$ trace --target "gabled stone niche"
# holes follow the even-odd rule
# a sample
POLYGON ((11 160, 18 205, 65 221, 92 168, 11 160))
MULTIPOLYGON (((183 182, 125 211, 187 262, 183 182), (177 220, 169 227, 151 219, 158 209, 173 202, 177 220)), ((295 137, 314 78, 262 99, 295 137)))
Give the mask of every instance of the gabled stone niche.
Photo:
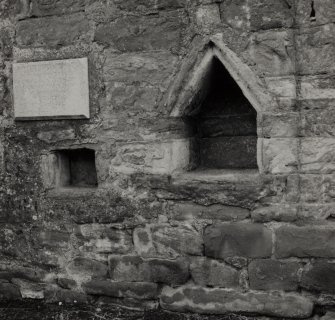
POLYGON ((238 85, 218 58, 214 56, 209 64, 207 72, 202 81, 201 89, 187 109, 187 113, 183 115, 186 124, 191 127, 194 134, 190 142, 190 169, 257 169, 257 113, 243 93, 238 85))
POLYGON ((67 149, 55 150, 42 157, 42 163, 43 177, 46 187, 53 189, 58 189, 70 187, 71 188, 94 188, 98 186, 97 172, 95 158, 95 150, 84 148, 78 149, 67 149))

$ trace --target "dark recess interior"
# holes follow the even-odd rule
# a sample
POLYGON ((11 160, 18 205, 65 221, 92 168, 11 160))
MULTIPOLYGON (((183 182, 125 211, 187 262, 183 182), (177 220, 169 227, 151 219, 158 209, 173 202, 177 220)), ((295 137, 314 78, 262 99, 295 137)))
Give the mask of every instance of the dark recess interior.
POLYGON ((244 95, 240 88, 223 65, 217 58, 213 58, 209 71, 204 81, 202 91, 195 99, 190 108, 186 119, 187 123, 191 126, 194 133, 194 138, 192 142, 190 165, 191 169, 199 168, 226 169, 252 169, 257 168, 257 160, 256 156, 257 146, 257 113, 244 95))
POLYGON ((94 187, 98 185, 97 181, 97 177, 95 161, 95 151, 90 149, 82 148, 84 149, 78 149, 64 150, 58 151, 59 164, 60 168, 59 170, 60 178, 60 186, 87 187, 94 187))

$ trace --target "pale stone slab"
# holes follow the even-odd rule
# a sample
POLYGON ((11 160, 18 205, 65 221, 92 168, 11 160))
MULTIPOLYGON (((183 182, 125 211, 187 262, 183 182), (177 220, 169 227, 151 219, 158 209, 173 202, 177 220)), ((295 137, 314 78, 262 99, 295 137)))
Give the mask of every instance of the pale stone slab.
POLYGON ((37 62, 21 63, 13 63, 14 112, 16 120, 33 120, 44 119, 89 118, 89 104, 88 65, 87 58, 59 60, 37 62))

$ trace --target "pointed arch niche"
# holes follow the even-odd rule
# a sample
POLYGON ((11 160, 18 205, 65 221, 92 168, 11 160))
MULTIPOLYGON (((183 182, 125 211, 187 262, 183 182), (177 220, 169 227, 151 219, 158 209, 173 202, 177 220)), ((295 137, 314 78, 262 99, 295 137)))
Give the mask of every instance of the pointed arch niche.
POLYGON ((273 103, 272 99, 263 89, 261 81, 256 77, 251 69, 245 64, 229 49, 221 42, 211 40, 201 50, 197 52, 182 66, 181 71, 168 95, 167 104, 171 109, 171 116, 183 118, 188 132, 192 133, 187 142, 187 148, 181 149, 189 154, 177 155, 182 159, 187 159, 187 163, 184 163, 184 170, 229 169, 239 170, 246 169, 257 169, 261 167, 259 154, 260 150, 257 134, 257 117, 264 110, 264 106, 268 106, 273 103))

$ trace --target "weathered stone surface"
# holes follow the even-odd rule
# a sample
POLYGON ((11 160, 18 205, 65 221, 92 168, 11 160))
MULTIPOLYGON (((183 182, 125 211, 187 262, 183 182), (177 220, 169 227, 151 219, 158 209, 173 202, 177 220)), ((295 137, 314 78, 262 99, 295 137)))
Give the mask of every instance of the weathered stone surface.
POLYGON ((180 34, 182 26, 179 16, 173 13, 169 14, 144 16, 145 17, 129 16, 123 17, 116 20, 105 25, 100 25, 95 32, 95 39, 98 43, 111 45, 121 51, 142 51, 149 50, 172 49, 177 49, 180 44, 180 34), (162 34, 166 35, 162 38, 162 34))
POLYGON ((192 258, 190 268, 192 278, 196 285, 204 286, 217 287, 224 287, 228 288, 233 287, 239 287, 239 272, 233 268, 221 262, 203 257, 198 257, 196 258, 192 258))
POLYGON ((101 262, 89 259, 77 257, 69 264, 68 264, 66 268, 68 273, 73 276, 77 278, 84 278, 82 279, 91 278, 103 278, 107 276, 108 269, 107 265, 101 262))
POLYGON ((203 242, 200 234, 191 227, 187 225, 176 227, 172 227, 168 225, 149 225, 145 228, 137 228, 134 232, 134 241, 135 249, 142 257, 157 257, 161 256, 167 258, 174 258, 178 256, 186 254, 191 255, 202 255, 202 250, 203 242))
POLYGON ((298 286, 299 278, 299 270, 301 266, 298 262, 282 262, 274 260, 266 259, 260 259, 250 262, 248 267, 250 288, 258 290, 277 290, 292 291, 297 290, 298 286))
POLYGON ((212 225, 206 228, 204 234, 205 255, 209 257, 218 258, 222 259, 228 257, 239 256, 253 258, 261 258, 270 257, 272 250, 272 235, 270 230, 260 224, 242 223, 234 223, 230 224, 226 223, 212 225))
POLYGON ((302 123, 301 132, 303 136, 312 137, 335 137, 335 130, 333 124, 335 120, 335 107, 324 107, 326 108, 305 111, 302 115, 302 123))
POLYGON ((309 173, 333 173, 335 170, 335 139, 331 138, 306 138, 301 140, 301 171, 309 173))
POLYGON ((253 221, 257 222, 261 222, 280 221, 291 222, 295 221, 299 219, 298 214, 298 207, 291 204, 290 205, 286 204, 287 205, 274 205, 266 207, 261 207, 256 209, 251 212, 251 217, 253 221))
POLYGON ((306 318, 312 315, 313 304, 308 298, 295 294, 284 294, 277 292, 272 293, 250 292, 244 293, 227 289, 212 289, 197 287, 193 287, 187 286, 174 289, 169 287, 164 287, 161 296, 161 304, 162 308, 179 312, 193 312, 215 314, 223 314, 231 312, 237 312, 255 313, 263 315, 279 317, 306 318))
POLYGON ((35 299, 44 299, 44 290, 46 286, 45 284, 41 283, 36 283, 22 279, 14 278, 11 282, 19 287, 22 298, 35 299))
POLYGON ((143 300, 153 299, 157 299, 158 293, 157 284, 152 283, 138 282, 119 282, 109 281, 96 280, 85 283, 83 287, 87 294, 109 296, 118 298, 127 297, 143 300))
POLYGON ((151 259, 144 259, 138 256, 121 256, 111 255, 109 258, 110 276, 112 280, 119 281, 134 282, 152 282, 163 283, 173 285, 184 284, 189 278, 189 264, 187 260, 183 258, 179 258, 175 260, 151 259))
POLYGON ((88 224, 84 224, 79 227, 76 233, 78 238, 84 242, 80 248, 84 251, 103 253, 127 253, 133 249, 132 238, 131 232, 126 230, 119 230, 113 227, 113 225, 88 224))
POLYGON ((61 141, 70 140, 76 139, 75 138, 75 133, 74 129, 67 129, 65 130, 58 130, 39 132, 37 135, 38 139, 47 143, 53 143, 61 141))
POLYGON ((214 31, 220 24, 221 23, 220 12, 218 4, 214 3, 216 4, 210 4, 206 6, 200 7, 197 9, 196 14, 196 21, 199 27, 202 28, 205 33, 209 33, 214 31))
POLYGON ((282 173, 288 173, 295 172, 297 168, 298 164, 298 139, 290 138, 272 138, 270 139, 260 139, 262 144, 262 171, 269 173, 275 174, 282 173))
POLYGON ((196 219, 205 219, 216 220, 229 221, 242 220, 250 216, 249 210, 244 208, 231 206, 227 206, 216 204, 208 206, 203 206, 195 203, 187 202, 177 202, 171 205, 171 210, 173 219, 182 221, 196 219))
POLYGON ((256 33, 250 38, 250 42, 248 48, 248 58, 257 65, 259 72, 269 76, 280 76, 289 75, 294 73, 294 64, 293 39, 291 31, 285 31, 269 31, 260 33, 256 33))
POLYGON ((268 138, 272 138, 295 137, 298 135, 299 131, 298 120, 299 122, 299 115, 296 113, 287 113, 283 114, 263 114, 261 122, 261 128, 257 129, 261 132, 262 137, 268 138))
POLYGON ((89 300, 86 294, 81 292, 69 290, 61 289, 60 288, 51 286, 52 287, 48 287, 45 291, 45 301, 48 303, 66 303, 71 305, 76 304, 86 304, 90 301, 89 300))
POLYGON ((251 2, 245 0, 237 2, 232 1, 224 2, 221 6, 221 14, 224 22, 229 24, 232 27, 239 29, 250 29, 252 30, 284 28, 291 27, 293 23, 293 10, 292 6, 283 1, 268 1, 264 0, 251 2))
POLYGON ((308 226, 304 227, 290 226, 282 226, 275 231, 276 240, 275 249, 275 254, 277 258, 298 257, 312 257, 331 258, 335 257, 335 248, 333 245, 333 241, 335 241, 335 231, 333 228, 325 226, 308 226))
POLYGON ((321 318, 321 320, 331 320, 335 318, 335 312, 327 312, 326 315, 321 318))
POLYGON ((60 17, 50 17, 26 20, 19 22, 17 28, 17 42, 19 46, 48 46, 52 47, 57 46, 69 45, 79 41, 88 41, 88 34, 89 26, 84 14, 79 13, 72 15, 68 15, 60 17))
POLYGON ((72 1, 62 0, 58 1, 54 0, 50 1, 38 0, 33 0, 31 6, 31 14, 34 16, 43 16, 54 15, 67 14, 76 12, 80 11, 84 11, 85 5, 94 1, 90 0, 76 0, 72 1))
POLYGON ((49 118, 89 118, 90 114, 89 109, 88 70, 88 63, 86 58, 76 59, 60 60, 25 63, 18 63, 13 65, 14 110, 16 119, 49 118))
POLYGON ((335 294, 335 264, 331 262, 323 261, 318 261, 308 266, 306 270, 303 271, 301 283, 302 287, 308 290, 322 292, 331 293, 335 294))
POLYGON ((14 300, 21 299, 21 294, 19 288, 14 284, 1 280, 0 281, 0 299, 3 300, 14 300))
POLYGON ((313 20, 311 17, 312 9, 311 2, 302 0, 296 2, 297 8, 297 12, 296 17, 298 25, 302 27, 306 27, 326 24, 334 21, 335 17, 335 11, 332 0, 313 0, 314 16, 313 20))
POLYGON ((132 84, 144 83, 157 86, 158 85, 166 83, 172 74, 174 66, 177 60, 176 57, 168 52, 158 52, 136 53, 129 53, 117 54, 107 51, 107 55, 103 71, 105 80, 108 82, 122 82, 132 84))
POLYGON ((57 230, 53 230, 39 229, 37 235, 39 244, 46 247, 53 248, 65 248, 69 246, 70 234, 70 233, 62 231, 57 230))
POLYGON ((325 73, 334 71, 335 58, 333 54, 335 44, 334 40, 335 28, 334 23, 328 24, 318 27, 311 28, 303 31, 297 37, 297 68, 299 73, 304 75, 309 74, 325 73))
POLYGON ((199 140, 200 156, 200 165, 205 168, 228 169, 240 168, 246 169, 253 168, 257 168, 257 137, 241 136, 234 137, 223 137, 203 138, 199 140))

